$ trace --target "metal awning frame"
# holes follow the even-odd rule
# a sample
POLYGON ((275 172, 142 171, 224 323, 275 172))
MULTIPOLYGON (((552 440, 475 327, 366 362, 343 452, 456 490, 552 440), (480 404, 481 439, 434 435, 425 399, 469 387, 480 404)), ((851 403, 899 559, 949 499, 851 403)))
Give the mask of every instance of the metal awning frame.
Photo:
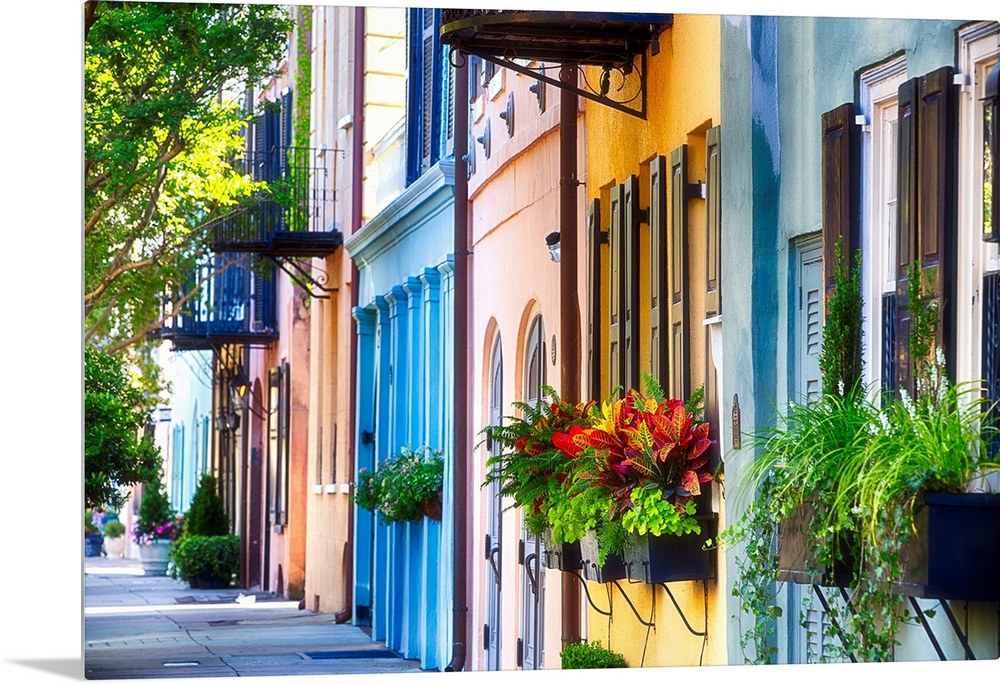
MULTIPOLYGON (((629 102, 639 99, 639 108, 632 107, 608 97, 552 77, 546 74, 540 69, 532 69, 519 63, 512 58, 501 57, 464 46, 454 46, 449 56, 453 67, 459 66, 461 57, 455 57, 461 54, 472 55, 501 67, 506 68, 576 94, 585 98, 638 118, 642 120, 646 120, 647 108, 646 77, 646 52, 633 55, 631 65, 622 69, 623 75, 635 71, 639 80, 639 92, 629 102), (639 57, 639 65, 635 64, 635 57, 639 57)), ((586 66, 573 63, 563 63, 559 67, 586 66)))

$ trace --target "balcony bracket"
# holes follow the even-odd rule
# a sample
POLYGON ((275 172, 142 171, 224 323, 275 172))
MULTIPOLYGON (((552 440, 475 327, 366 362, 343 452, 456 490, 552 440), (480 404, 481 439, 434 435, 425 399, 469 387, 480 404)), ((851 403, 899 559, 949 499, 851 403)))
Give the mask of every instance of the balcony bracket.
POLYGON ((610 617, 612 614, 610 605, 607 611, 601 609, 595 605, 591 597, 586 581, 580 576, 578 572, 566 570, 563 572, 566 572, 580 581, 582 585, 588 602, 593 609, 600 614, 610 617))
POLYGON ((330 294, 340 292, 338 287, 329 288, 325 286, 328 277, 325 271, 320 270, 320 274, 316 276, 306 270, 296 261, 292 259, 275 257, 268 254, 267 258, 275 263, 283 271, 312 298, 321 299, 330 299, 330 294), (313 291, 315 287, 319 292, 313 291))
POLYGON ((546 74, 545 70, 551 68, 563 68, 558 63, 548 67, 542 65, 534 69, 519 63, 516 53, 498 56, 463 45, 460 50, 502 67, 544 82, 640 119, 645 121, 647 113, 646 56, 644 52, 636 55, 623 67, 605 67, 601 74, 600 82, 596 88, 588 82, 584 70, 580 70, 586 87, 582 88, 566 81, 546 74))

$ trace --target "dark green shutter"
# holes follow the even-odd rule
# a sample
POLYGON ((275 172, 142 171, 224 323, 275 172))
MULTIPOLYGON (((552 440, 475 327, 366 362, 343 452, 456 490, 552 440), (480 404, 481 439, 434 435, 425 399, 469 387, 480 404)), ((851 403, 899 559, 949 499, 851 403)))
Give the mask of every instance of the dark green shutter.
POLYGON ((707 153, 706 166, 706 202, 707 220, 706 233, 707 264, 706 277, 706 316, 711 317, 722 313, 721 272, 721 128, 717 126, 707 131, 706 140, 707 153))
POLYGON ((609 272, 610 285, 609 292, 609 383, 612 390, 624 383, 623 329, 624 289, 621 281, 624 275, 624 261, 621 195, 621 186, 615 185, 610 190, 610 217, 609 240, 610 245, 609 272))
POLYGON ((651 353, 650 373, 664 388, 668 387, 669 331, 669 302, 667 254, 667 188, 669 183, 667 159, 660 154, 650 164, 650 197, 649 216, 650 238, 650 302, 651 310, 650 319, 651 353))
POLYGON ((686 193, 687 183, 687 145, 682 145, 671 152, 670 159, 671 184, 670 211, 671 220, 669 249, 670 269, 670 362, 669 375, 671 382, 670 396, 686 401, 690 391, 689 346, 688 338, 687 253, 687 227, 688 217, 686 193))
POLYGON ((641 389, 639 381, 639 324, 640 224, 642 220, 642 213, 639 207, 639 189, 638 178, 631 174, 622 185, 624 262, 623 287, 624 292, 623 341, 624 370, 623 383, 626 389, 641 389))
POLYGON ((601 384, 601 334, 602 330, 601 307, 601 232, 600 199, 593 199, 588 215, 587 249, 588 309, 588 399, 600 399, 603 394, 601 384))

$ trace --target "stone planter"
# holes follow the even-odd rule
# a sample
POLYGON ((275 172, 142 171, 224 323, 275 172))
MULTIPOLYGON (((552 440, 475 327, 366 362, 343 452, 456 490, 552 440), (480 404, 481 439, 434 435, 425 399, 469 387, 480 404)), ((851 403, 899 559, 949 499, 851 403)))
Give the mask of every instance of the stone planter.
POLYGON ((599 559, 597 538, 593 531, 588 531, 584 537, 579 542, 582 560, 582 574, 588 580, 603 583, 623 579, 626 575, 623 558, 617 554, 608 554, 603 567, 599 566, 599 559))
POLYGON ((701 529, 700 534, 668 535, 654 536, 648 534, 639 538, 639 542, 626 548, 623 557, 627 577, 630 582, 655 583, 710 579, 716 576, 716 552, 714 547, 706 549, 705 544, 716 536, 717 513, 697 514, 701 529))
POLYGON ((138 546, 140 559, 145 576, 165 576, 169 558, 169 554, 172 544, 172 540, 161 540, 154 540, 151 544, 138 546))
POLYGON ((104 542, 104 548, 108 557, 118 559, 123 558, 125 549, 125 543, 126 539, 124 535, 121 535, 117 537, 105 537, 104 542))

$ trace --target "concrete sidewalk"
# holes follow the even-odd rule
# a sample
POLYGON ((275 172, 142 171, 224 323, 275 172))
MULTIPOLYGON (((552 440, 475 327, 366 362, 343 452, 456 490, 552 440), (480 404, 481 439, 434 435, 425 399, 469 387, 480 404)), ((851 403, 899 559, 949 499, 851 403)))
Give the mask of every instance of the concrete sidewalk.
POLYGON ((87 679, 120 679, 290 675, 301 674, 360 674, 420 672, 419 661, 403 659, 356 626, 334 624, 333 615, 298 609, 298 602, 288 601, 269 593, 253 593, 234 588, 192 591, 184 582, 167 577, 146 577, 138 561, 97 557, 84 559, 84 668, 87 679))

